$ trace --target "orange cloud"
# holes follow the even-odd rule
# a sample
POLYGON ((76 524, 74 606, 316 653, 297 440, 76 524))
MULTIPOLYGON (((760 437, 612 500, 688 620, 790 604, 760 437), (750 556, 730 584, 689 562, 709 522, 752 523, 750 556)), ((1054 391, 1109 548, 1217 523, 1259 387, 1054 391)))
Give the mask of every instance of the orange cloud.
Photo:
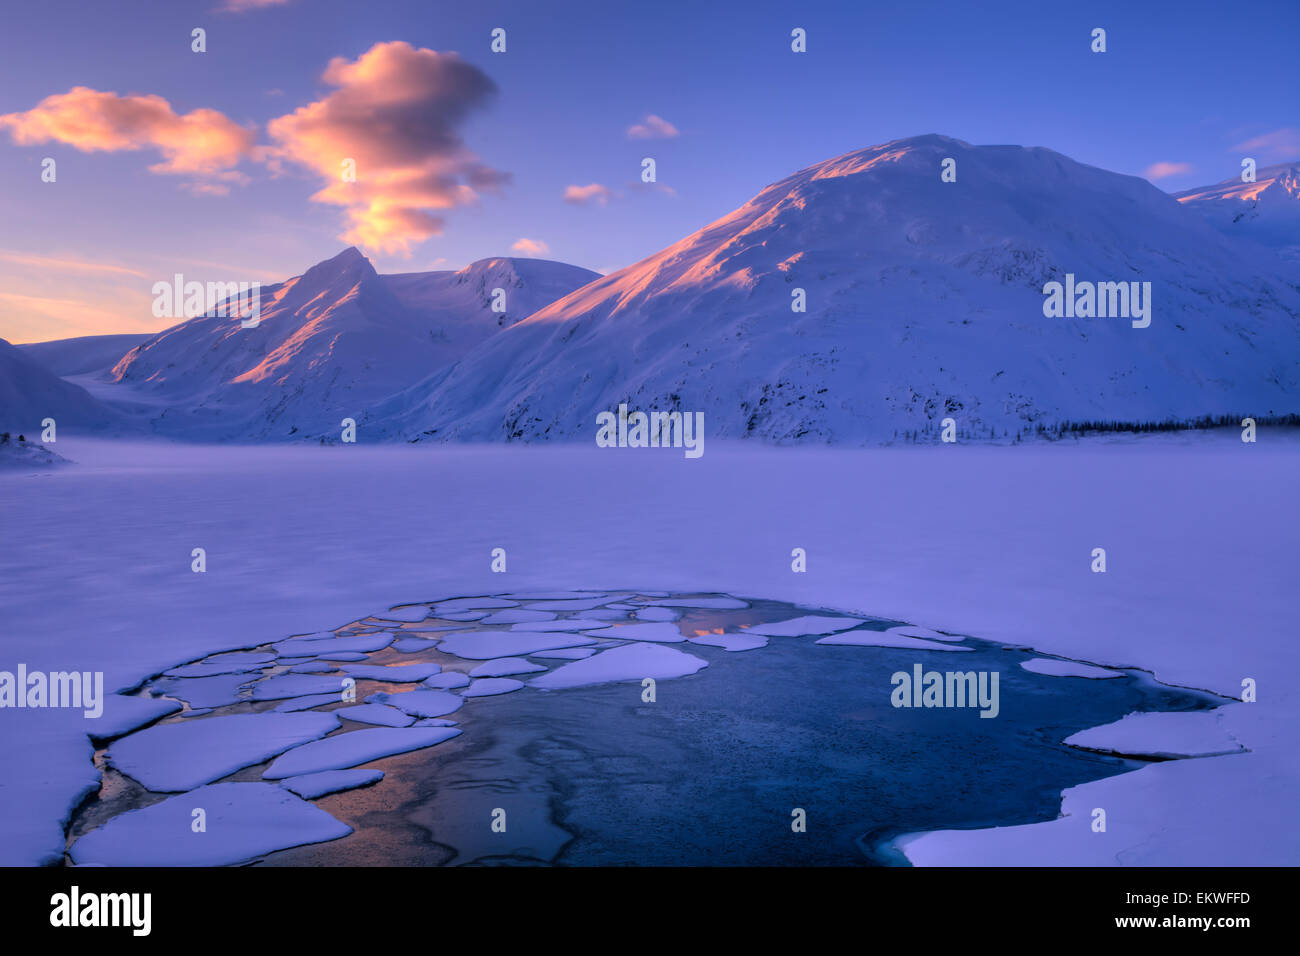
POLYGON ((674 125, 655 114, 648 114, 641 123, 628 127, 627 136, 632 139, 650 139, 675 138, 680 135, 678 130, 674 125))
POLYGON ((1191 172, 1193 167, 1188 163, 1162 161, 1153 164, 1144 171, 1144 176, 1151 181, 1191 172))
POLYGON ((1233 151, 1245 153, 1256 152, 1267 162, 1272 161, 1286 162, 1300 158, 1300 129, 1292 127, 1284 127, 1252 138, 1233 147, 1233 151))
POLYGON ((512 250, 530 256, 540 256, 549 253, 549 246, 544 241, 527 238, 521 238, 512 245, 512 250))
POLYGON ((453 53, 443 53, 397 41, 376 44, 357 59, 333 58, 322 76, 336 91, 267 124, 274 145, 261 155, 277 171, 286 160, 308 168, 327 181, 327 185, 312 196, 313 201, 345 207, 349 226, 340 239, 375 250, 409 252, 411 245, 442 232, 444 221, 436 212, 477 202, 480 191, 497 191, 510 177, 483 164, 463 143, 458 128, 470 112, 485 105, 497 91, 491 78, 453 53), (355 168, 355 182, 345 178, 345 164, 355 168))
POLYGON ((155 95, 122 95, 78 86, 66 93, 48 96, 30 111, 0 115, 0 129, 7 130, 14 142, 24 146, 50 142, 64 143, 84 152, 158 149, 165 160, 148 168, 155 173, 192 175, 244 182, 244 177, 232 169, 253 150, 254 130, 240 126, 218 111, 200 108, 185 114, 177 114, 165 98, 155 95))
POLYGON ((571 185, 567 186, 563 197, 565 201, 573 204, 582 205, 594 202, 604 206, 613 195, 609 188, 599 183, 592 183, 585 186, 571 185))

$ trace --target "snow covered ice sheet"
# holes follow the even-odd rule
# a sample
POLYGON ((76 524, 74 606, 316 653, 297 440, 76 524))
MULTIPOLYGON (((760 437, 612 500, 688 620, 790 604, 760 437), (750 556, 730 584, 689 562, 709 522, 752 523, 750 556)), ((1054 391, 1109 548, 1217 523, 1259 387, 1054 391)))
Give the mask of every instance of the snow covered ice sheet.
POLYGON ((242 768, 261 763, 291 748, 324 736, 339 727, 338 719, 330 713, 277 713, 219 716, 153 726, 114 742, 106 752, 109 764, 137 780, 148 789, 159 793, 190 790, 223 778, 242 768))
POLYGON ((251 782, 215 784, 174 796, 145 808, 123 813, 82 837, 71 848, 72 859, 78 864, 136 867, 155 866, 215 866, 241 863, 279 849, 337 839, 352 833, 351 828, 281 787, 271 784, 251 782), (197 833, 192 828, 194 808, 204 810, 207 830, 197 833))
POLYGON ((264 771, 263 776, 272 780, 330 770, 351 768, 384 757, 430 747, 461 734, 458 728, 393 728, 365 729, 339 734, 301 746, 280 756, 264 771))

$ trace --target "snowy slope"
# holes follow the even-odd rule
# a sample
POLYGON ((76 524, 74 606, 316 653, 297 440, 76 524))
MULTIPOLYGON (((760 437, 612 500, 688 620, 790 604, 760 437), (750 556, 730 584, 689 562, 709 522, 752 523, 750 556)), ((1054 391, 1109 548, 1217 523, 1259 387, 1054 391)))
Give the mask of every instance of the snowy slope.
POLYGON ((479 260, 462 270, 383 275, 381 279, 401 304, 430 324, 443 357, 458 359, 489 336, 520 321, 532 313, 597 278, 599 274, 583 268, 549 260, 502 258, 479 260), (505 291, 504 312, 494 312, 487 306, 497 288, 505 291))
POLYGON ((951 414, 964 436, 1012 436, 1063 420, 1150 421, 1224 414, 1271 415, 1299 411, 1300 292, 1281 277, 1279 264, 1231 240, 1146 181, 1083 165, 1047 149, 970 144, 931 134, 861 150, 810 167, 769 187, 736 211, 644 261, 590 283, 484 343, 448 373, 437 374, 378 411, 373 426, 395 437, 595 440, 595 415, 626 401, 631 409, 704 411, 709 437, 758 437, 773 441, 876 442, 918 431, 935 437, 940 420, 951 414), (1045 318, 1043 285, 1069 273, 1088 281, 1149 281, 1154 305, 1150 328, 1134 329, 1126 318, 1045 318), (957 182, 941 182, 941 161, 957 160, 957 182), (807 312, 791 312, 792 291, 806 289, 807 312))
POLYGON ((1255 183, 1243 183, 1239 176, 1210 186, 1200 187, 1175 194, 1175 198, 1204 216, 1214 227, 1231 236, 1250 239, 1276 249, 1289 261, 1300 264, 1300 161, 1257 168, 1255 183))
POLYGON ((60 376, 80 375, 108 369, 115 365, 130 349, 152 337, 151 333, 135 333, 86 336, 20 345, 16 346, 27 358, 60 376))
POLYGON ((100 395, 148 419, 153 430, 190 439, 265 440, 327 435, 338 437, 343 418, 361 419, 364 409, 440 369, 492 333, 594 277, 594 273, 556 262, 484 259, 460 271, 380 277, 360 251, 350 248, 296 278, 262 289, 259 325, 242 329, 239 319, 215 315, 196 317, 170 328, 129 351, 111 371, 115 388, 96 389, 100 395), (493 288, 506 289, 506 313, 492 312, 490 300, 493 288))
POLYGON ((42 422, 46 417, 55 419, 57 429, 73 431, 91 431, 113 426, 118 417, 81 387, 65 381, 47 369, 33 362, 16 347, 0 338, 0 430, 25 435, 30 440, 38 440, 42 430, 42 422))

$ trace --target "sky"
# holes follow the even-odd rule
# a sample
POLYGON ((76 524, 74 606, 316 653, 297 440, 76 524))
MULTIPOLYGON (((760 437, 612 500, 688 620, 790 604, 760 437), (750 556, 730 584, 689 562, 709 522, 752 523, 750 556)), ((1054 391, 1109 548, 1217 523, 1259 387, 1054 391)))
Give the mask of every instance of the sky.
POLYGON ((158 331, 174 322, 151 314, 152 286, 180 272, 187 281, 279 281, 356 244, 382 273, 458 268, 488 256, 542 256, 608 273, 650 255, 740 206, 765 186, 815 162, 897 138, 936 132, 979 144, 1046 146, 1088 164, 1145 178, 1172 192, 1237 176, 1244 155, 1263 165, 1300 159, 1299 2, 1278 0, 1231 8, 1220 3, 867 2, 699 2, 351 0, 0 0, 0 338, 19 343, 90 334, 158 331), (1106 53, 1092 52, 1092 30, 1106 30, 1106 53), (806 30, 806 53, 791 50, 793 29, 806 30), (655 160, 656 183, 641 182, 644 158, 655 160), (205 30, 205 52, 193 51, 193 29, 205 30), (505 52, 491 50, 495 29, 505 30, 505 52), (42 181, 45 159, 54 159, 54 182, 42 181))

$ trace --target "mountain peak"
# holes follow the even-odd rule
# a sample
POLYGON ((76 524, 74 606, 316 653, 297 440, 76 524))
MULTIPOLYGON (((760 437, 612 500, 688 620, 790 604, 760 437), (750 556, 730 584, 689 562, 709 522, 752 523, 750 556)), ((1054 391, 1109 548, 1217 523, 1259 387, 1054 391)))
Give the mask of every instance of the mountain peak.
POLYGON ((350 246, 330 259, 324 260, 309 268, 300 278, 301 287, 315 289, 333 285, 341 281, 355 283, 378 275, 371 261, 354 246, 350 246))

